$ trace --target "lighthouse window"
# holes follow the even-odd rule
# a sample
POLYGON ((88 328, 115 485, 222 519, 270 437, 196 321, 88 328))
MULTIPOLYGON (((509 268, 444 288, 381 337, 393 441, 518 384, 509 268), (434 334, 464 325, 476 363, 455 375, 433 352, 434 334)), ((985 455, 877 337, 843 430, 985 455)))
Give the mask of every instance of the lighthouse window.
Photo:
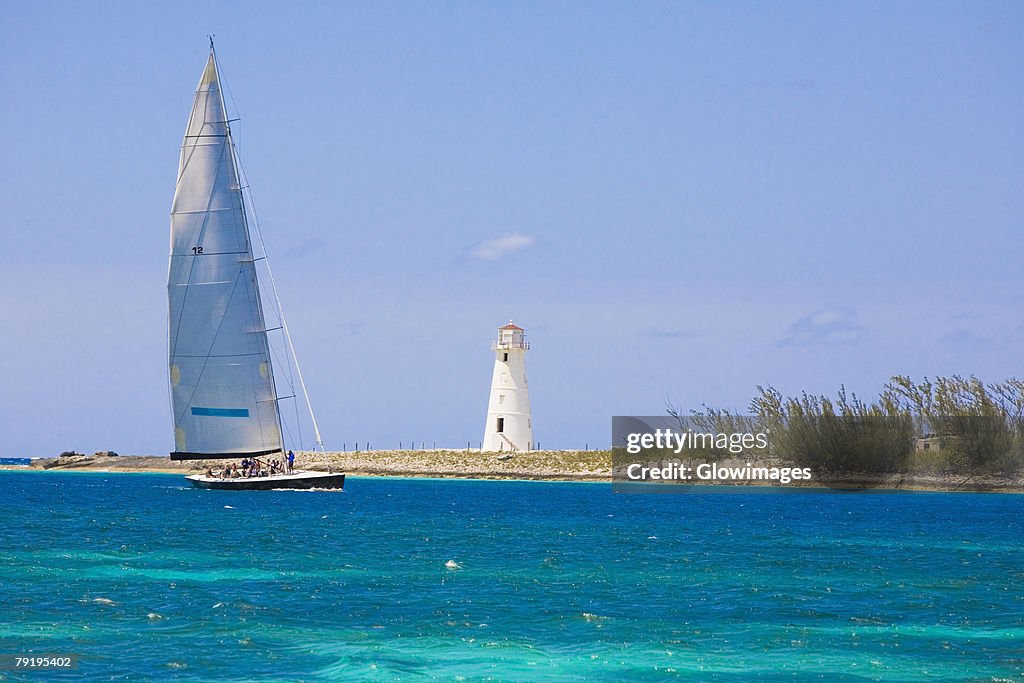
POLYGON ((498 417, 497 420, 497 429, 496 431, 501 434, 504 430, 504 418, 502 417, 498 417))
POLYGON ((504 353, 503 354, 503 361, 506 362, 508 361, 508 356, 510 355, 506 352, 504 353))
POLYGON ((505 397, 505 395, 499 395, 499 405, 504 403, 505 397))

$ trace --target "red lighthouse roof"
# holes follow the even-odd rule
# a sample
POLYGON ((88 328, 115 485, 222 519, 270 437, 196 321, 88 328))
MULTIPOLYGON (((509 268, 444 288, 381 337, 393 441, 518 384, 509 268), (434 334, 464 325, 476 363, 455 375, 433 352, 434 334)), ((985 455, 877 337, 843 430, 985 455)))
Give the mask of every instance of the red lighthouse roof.
POLYGON ((501 330, 515 330, 524 331, 524 328, 514 325, 510 320, 510 323, 506 325, 499 328, 501 330))

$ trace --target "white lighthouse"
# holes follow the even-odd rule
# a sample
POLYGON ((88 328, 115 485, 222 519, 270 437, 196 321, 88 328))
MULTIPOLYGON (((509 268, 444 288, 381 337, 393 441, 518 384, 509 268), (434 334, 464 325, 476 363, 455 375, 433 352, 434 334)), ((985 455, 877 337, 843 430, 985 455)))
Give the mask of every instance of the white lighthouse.
POLYGON ((534 449, 534 445, 525 361, 525 356, 529 348, 524 329, 515 325, 511 323, 499 328, 497 339, 490 345, 495 354, 495 362, 492 378, 487 418, 482 445, 482 451, 525 451, 534 449))

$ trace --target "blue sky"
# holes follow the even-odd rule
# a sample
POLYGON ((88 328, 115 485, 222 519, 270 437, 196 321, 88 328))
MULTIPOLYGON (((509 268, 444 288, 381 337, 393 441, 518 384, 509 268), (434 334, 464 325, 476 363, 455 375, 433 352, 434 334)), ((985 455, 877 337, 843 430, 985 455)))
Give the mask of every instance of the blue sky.
POLYGON ((745 406, 759 383, 787 392, 834 392, 840 384, 868 397, 894 375, 976 374, 989 381, 1018 375, 1024 334, 1021 257, 1024 248, 1024 6, 1019 3, 216 3, 4 3, 0 10, 0 122, 6 132, 0 179, 0 377, 0 456, 48 456, 67 449, 165 454, 173 445, 166 377, 166 277, 169 210, 184 127, 212 33, 238 116, 235 131, 298 352, 328 448, 360 442, 388 448, 411 440, 461 445, 482 438, 495 328, 511 318, 526 328, 533 346, 528 360, 536 436, 546 448, 606 444, 613 414, 660 414, 668 399, 681 408, 745 406))

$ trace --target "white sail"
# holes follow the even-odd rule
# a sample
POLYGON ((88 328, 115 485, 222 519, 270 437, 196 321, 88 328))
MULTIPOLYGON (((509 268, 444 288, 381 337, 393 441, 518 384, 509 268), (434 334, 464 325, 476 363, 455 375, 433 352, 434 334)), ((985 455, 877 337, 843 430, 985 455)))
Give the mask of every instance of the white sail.
POLYGON ((210 457, 239 457, 246 454, 266 454, 282 450, 281 422, 253 254, 226 109, 212 49, 196 93, 181 151, 178 179, 171 214, 170 257, 168 281, 169 317, 169 367, 175 434, 174 459, 210 457))

